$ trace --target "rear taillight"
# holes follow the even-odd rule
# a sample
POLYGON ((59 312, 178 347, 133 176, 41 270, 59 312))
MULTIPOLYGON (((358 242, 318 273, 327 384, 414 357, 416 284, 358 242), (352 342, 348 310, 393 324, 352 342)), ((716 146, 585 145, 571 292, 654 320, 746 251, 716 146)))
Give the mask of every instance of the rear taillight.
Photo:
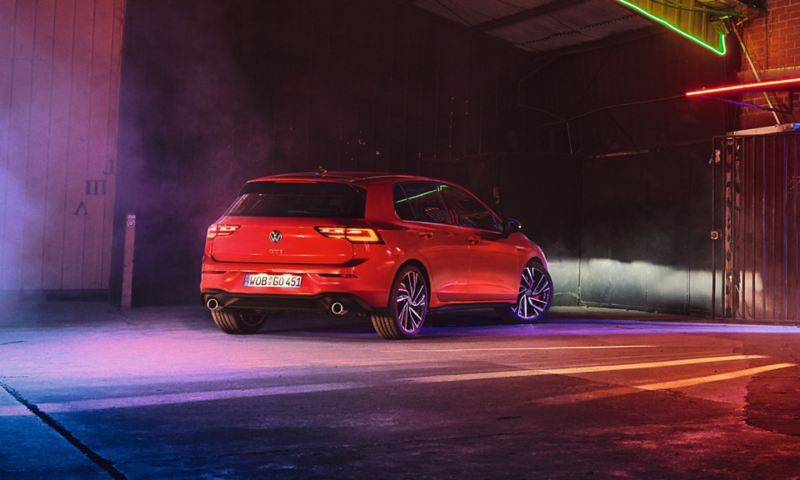
POLYGON ((228 236, 234 233, 240 226, 236 225, 214 224, 209 227, 207 233, 207 239, 212 239, 218 237, 228 236))
POLYGON ((318 232, 326 237, 333 238, 345 239, 353 243, 383 243, 377 232, 373 228, 357 227, 335 227, 319 226, 315 227, 318 232))

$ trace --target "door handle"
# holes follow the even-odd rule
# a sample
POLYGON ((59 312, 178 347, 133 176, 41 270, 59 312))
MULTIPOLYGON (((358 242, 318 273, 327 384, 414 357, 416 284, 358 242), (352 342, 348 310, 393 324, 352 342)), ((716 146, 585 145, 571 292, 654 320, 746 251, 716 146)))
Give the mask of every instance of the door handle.
POLYGON ((420 231, 422 232, 418 232, 418 235, 423 238, 428 239, 434 238, 433 237, 433 232, 427 231, 420 231))
POLYGON ((471 237, 467 239, 469 245, 475 245, 479 244, 480 240, 478 237, 471 237))

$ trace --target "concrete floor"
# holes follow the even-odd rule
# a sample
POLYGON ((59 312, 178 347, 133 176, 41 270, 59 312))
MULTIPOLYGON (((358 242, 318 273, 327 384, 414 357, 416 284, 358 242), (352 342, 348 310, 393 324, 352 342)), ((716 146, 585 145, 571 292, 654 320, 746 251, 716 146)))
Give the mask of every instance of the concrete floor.
POLYGON ((534 326, 502 325, 489 317, 442 317, 417 340, 392 343, 378 339, 365 324, 329 329, 310 329, 318 320, 278 318, 269 332, 244 338, 219 333, 200 308, 146 308, 124 313, 102 304, 63 302, 5 310, 0 326, 0 478, 265 478, 269 479, 420 478, 682 478, 800 478, 800 332, 795 326, 752 326, 595 318, 589 319, 568 315, 534 326))

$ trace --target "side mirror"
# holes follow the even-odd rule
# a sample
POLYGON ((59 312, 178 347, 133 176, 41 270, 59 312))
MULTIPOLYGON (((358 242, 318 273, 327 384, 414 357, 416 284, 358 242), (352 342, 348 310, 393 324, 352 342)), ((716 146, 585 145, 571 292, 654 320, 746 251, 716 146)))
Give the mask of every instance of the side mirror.
POLYGON ((521 223, 517 220, 512 218, 507 218, 503 223, 503 236, 507 237, 514 233, 521 231, 522 227, 521 223))

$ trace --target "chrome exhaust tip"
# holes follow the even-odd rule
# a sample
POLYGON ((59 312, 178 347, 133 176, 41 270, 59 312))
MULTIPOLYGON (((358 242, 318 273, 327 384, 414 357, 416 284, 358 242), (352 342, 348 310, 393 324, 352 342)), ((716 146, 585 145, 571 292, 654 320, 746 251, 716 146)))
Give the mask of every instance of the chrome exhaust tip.
POLYGON ((222 310, 222 306, 219 301, 215 298, 214 297, 210 297, 206 302, 206 306, 209 310, 214 311, 222 310))
POLYGON ((336 301, 331 304, 330 309, 331 313, 338 316, 344 315, 348 312, 347 311, 344 306, 341 302, 336 301))

